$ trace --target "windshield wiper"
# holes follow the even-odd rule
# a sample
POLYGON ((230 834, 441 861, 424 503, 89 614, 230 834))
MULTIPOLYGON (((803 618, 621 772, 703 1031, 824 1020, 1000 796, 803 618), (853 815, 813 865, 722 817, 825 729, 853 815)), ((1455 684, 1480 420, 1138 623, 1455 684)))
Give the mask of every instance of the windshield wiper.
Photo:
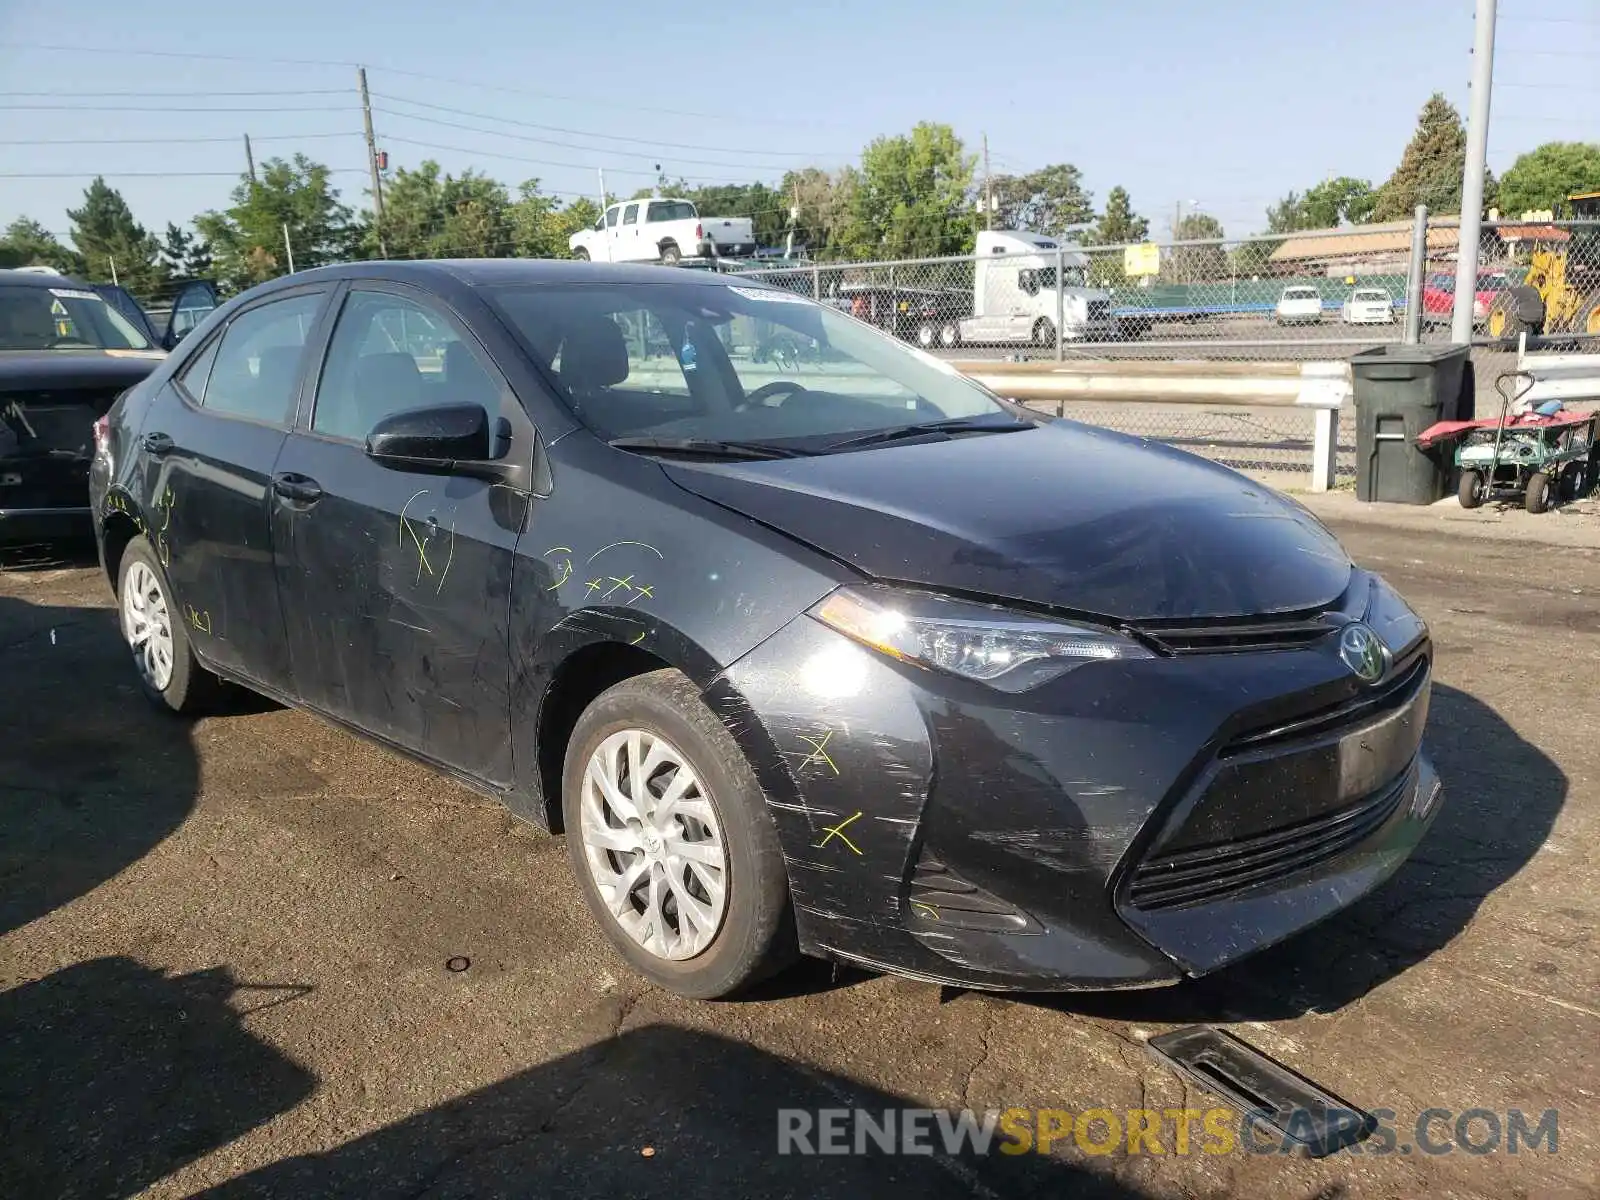
POLYGON ((830 443, 824 447, 824 453, 942 433, 949 434, 973 432, 1001 433, 1036 427, 1032 422, 1018 421, 1007 424, 995 424, 992 415, 981 417, 960 417, 912 424, 873 432, 830 443))
POLYGON ((710 457, 754 459, 779 459, 805 456, 810 452, 769 443, 680 437, 628 436, 611 439, 608 445, 625 450, 658 451, 710 457))

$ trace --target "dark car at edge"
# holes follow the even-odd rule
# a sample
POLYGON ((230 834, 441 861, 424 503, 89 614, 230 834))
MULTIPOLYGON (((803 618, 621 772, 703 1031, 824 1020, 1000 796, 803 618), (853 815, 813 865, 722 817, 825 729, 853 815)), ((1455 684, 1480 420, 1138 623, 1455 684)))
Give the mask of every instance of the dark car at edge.
POLYGON ((577 882, 602 930, 635 970, 687 996, 728 995, 804 953, 973 988, 1035 990, 1156 986, 1215 970, 1335 915, 1396 871, 1439 811, 1441 788, 1423 747, 1433 653, 1425 624, 1302 506, 1233 472, 1163 446, 1029 412, 831 307, 731 277, 590 264, 477 261, 355 264, 306 272, 249 291, 215 312, 100 424, 91 488, 101 551, 142 687, 158 704, 191 712, 225 701, 224 680, 314 712, 500 799, 528 821, 565 832, 577 882), (809 347, 792 363, 753 353, 777 333, 809 347))
MULTIPOLYGON (((85 283, 55 271, 0 270, 0 545, 89 536, 91 529, 87 479, 93 448, 93 423, 107 412, 116 396, 151 373, 176 339, 171 333, 158 334, 145 313, 125 290, 114 285, 85 283)), ((205 284, 212 309, 216 294, 205 284)), ((186 295, 189 316, 196 301, 186 295)))

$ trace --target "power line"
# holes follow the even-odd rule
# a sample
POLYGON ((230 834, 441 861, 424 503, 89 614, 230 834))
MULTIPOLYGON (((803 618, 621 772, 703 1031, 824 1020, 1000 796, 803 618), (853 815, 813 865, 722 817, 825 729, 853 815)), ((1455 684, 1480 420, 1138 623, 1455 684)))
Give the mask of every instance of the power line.
MULTIPOLYGON (((387 133, 378 139, 385 143, 396 143, 428 149, 459 153, 470 156, 490 157, 527 165, 591 171, 595 169, 595 164, 582 164, 553 160, 546 160, 414 139, 387 133)), ((734 184, 725 176, 708 176, 686 175, 681 177, 684 181, 715 184, 734 184)), ((615 169, 617 174, 650 179, 656 178, 657 172, 624 167, 615 169)))
MULTIPOLYGON (((482 120, 494 121, 519 127, 601 140, 633 143, 656 147, 728 153, 746 153, 742 148, 714 145, 678 143, 648 138, 606 134, 590 131, 546 125, 441 105, 386 93, 372 92, 374 98, 399 102, 430 110, 482 120)), ((822 158, 839 157, 834 153, 768 150, 758 151, 780 157, 807 158, 822 158)), ((418 116, 419 121, 428 119, 418 116)))
POLYGON ((99 98, 195 98, 215 96, 228 97, 257 97, 347 94, 348 89, 330 89, 311 89, 233 90, 215 90, 147 91, 137 90, 115 91, 87 91, 78 89, 45 91, 0 91, 0 96, 9 97, 38 98, 66 97, 99 98))
MULTIPOLYGON (((90 179, 98 177, 113 179, 122 178, 241 178, 242 171, 137 171, 96 169, 87 171, 67 172, 0 172, 0 178, 23 179, 90 179)), ((325 168, 329 174, 365 173, 361 168, 325 168)))
MULTIPOLYGON (((627 157, 654 162, 660 161, 664 157, 659 151, 653 152, 593 146, 561 141, 508 131, 491 129, 384 108, 375 108, 374 111, 388 117, 414 121, 485 135, 615 157, 627 157)), ((735 171, 742 169, 781 172, 796 169, 793 165, 755 163, 747 162, 727 162, 674 156, 670 161, 720 168, 735 171)))
MULTIPOLYGON (((21 139, 0 139, 0 145, 9 146, 91 145, 235 143, 238 139, 237 135, 211 136, 140 138, 119 137, 113 138, 21 139)), ((359 131, 351 132, 321 132, 297 134, 251 135, 254 141, 288 141, 362 136, 359 131)))
MULTIPOLYGON (((96 105, 29 104, 0 104, 0 110, 35 111, 126 112, 177 113, 194 114, 196 110, 191 106, 96 105)), ((209 107, 204 110, 207 114, 216 113, 272 113, 295 112, 328 112, 332 109, 327 105, 312 106, 271 106, 209 107)))

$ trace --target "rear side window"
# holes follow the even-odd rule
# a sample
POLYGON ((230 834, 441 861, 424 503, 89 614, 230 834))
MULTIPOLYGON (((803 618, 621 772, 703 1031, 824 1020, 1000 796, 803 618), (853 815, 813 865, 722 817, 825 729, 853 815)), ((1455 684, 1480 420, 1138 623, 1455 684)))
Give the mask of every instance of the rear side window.
POLYGON ((639 205, 635 204, 630 204, 624 210, 622 220, 622 224, 627 225, 631 225, 636 223, 639 205))
POLYGON ((226 328, 206 382, 202 404, 208 410, 275 424, 286 424, 292 406, 306 344, 325 296, 320 293, 298 295, 261 305, 239 315, 226 328))
POLYGON ((686 201, 667 201, 663 202, 653 202, 648 206, 646 218, 647 222, 657 222, 695 219, 697 215, 693 205, 686 201))

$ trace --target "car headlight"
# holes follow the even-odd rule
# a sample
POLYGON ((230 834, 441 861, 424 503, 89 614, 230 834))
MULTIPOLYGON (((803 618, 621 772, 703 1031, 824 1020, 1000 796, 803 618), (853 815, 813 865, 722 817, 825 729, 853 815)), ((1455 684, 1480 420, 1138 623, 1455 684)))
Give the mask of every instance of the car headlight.
POLYGON ((882 587, 846 587, 835 591, 808 611, 812 617, 852 639, 900 661, 978 681, 1007 692, 1022 692, 1088 663, 1155 657, 1146 647, 1113 631, 930 594, 882 587))

